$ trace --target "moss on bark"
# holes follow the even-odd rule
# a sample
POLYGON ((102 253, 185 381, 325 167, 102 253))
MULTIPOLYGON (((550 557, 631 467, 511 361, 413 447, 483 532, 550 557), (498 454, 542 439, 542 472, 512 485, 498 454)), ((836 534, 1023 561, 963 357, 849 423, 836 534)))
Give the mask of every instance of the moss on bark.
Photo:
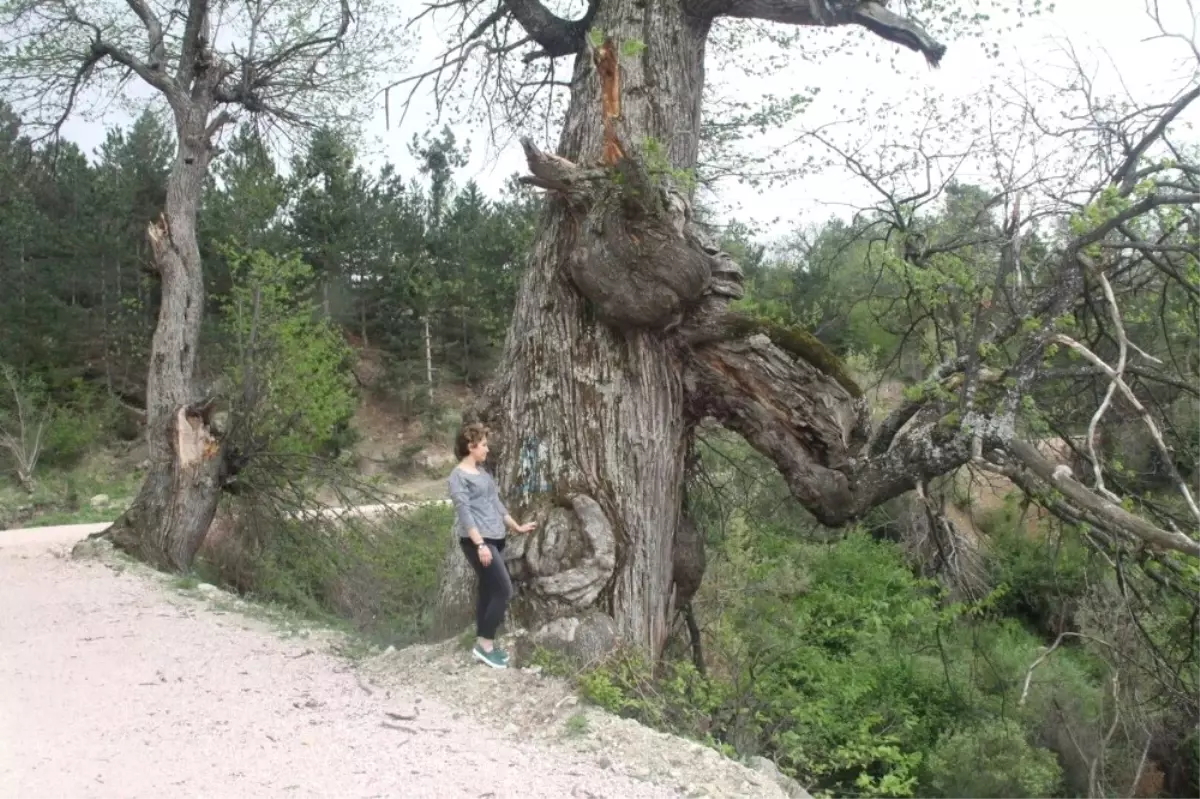
POLYGON ((795 357, 803 359, 836 381, 856 399, 863 396, 863 391, 851 377, 842 361, 827 347, 808 331, 801 327, 783 324, 772 320, 745 314, 730 314, 725 323, 727 332, 732 336, 743 337, 758 334, 766 335, 774 344, 795 357))

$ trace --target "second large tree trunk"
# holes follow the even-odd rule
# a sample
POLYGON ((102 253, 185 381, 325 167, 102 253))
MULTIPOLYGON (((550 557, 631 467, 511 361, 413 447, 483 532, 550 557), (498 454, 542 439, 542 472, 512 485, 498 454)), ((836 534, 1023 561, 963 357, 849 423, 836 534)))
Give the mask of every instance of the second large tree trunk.
MULTIPOLYGON (((512 539, 507 556, 522 592, 514 612, 533 630, 548 625, 569 638, 586 624, 595 638, 613 637, 657 655, 665 643, 673 600, 674 541, 681 522, 685 463, 690 435, 680 355, 670 336, 654 329, 631 329, 606 322, 573 283, 604 258, 603 232, 560 199, 548 200, 514 313, 501 368, 481 416, 493 427, 496 476, 515 516, 537 520, 541 527, 533 537, 512 539)), ((676 0, 604 2, 594 25, 618 43, 639 40, 647 46, 639 56, 621 59, 624 139, 664 155, 674 169, 691 169, 696 162, 707 23, 684 16, 676 0)), ((605 140, 600 79, 588 53, 576 57, 573 96, 557 153, 577 163, 599 161, 605 140)), ((470 616, 470 575, 459 552, 451 552, 441 602, 445 633, 470 616)))
POLYGON ((197 394, 196 369, 204 299, 203 273, 196 233, 197 210, 211 153, 206 132, 208 109, 196 107, 177 119, 178 153, 168 181, 166 203, 162 217, 148 229, 156 265, 161 281, 161 306, 152 342, 147 384, 147 435, 150 465, 148 475, 132 507, 108 531, 114 543, 155 567, 176 571, 188 569, 213 519, 220 495, 222 468, 221 448, 210 431, 212 403, 197 394))

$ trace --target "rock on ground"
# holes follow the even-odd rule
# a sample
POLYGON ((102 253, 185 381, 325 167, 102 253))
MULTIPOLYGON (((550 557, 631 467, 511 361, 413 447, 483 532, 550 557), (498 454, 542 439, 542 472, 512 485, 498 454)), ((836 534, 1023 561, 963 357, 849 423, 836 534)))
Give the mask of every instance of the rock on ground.
POLYGON ((71 559, 63 535, 0 532, 0 779, 0 796, 145 797, 176 796, 335 797, 622 797, 729 796, 784 797, 775 782, 705 748, 580 705, 564 682, 517 670, 494 672, 473 663, 454 644, 386 652, 359 664, 332 652, 338 636, 313 630, 282 630, 279 624, 252 615, 253 608, 213 588, 183 592, 170 580, 94 546, 91 559, 71 559), (581 712, 588 721, 568 721, 581 712))
POLYGON ((774 799, 807 795, 789 790, 800 787, 779 774, 754 770, 727 758, 708 746, 657 731, 583 703, 566 680, 545 675, 538 667, 492 671, 473 662, 461 644, 454 640, 386 652, 364 663, 364 674, 384 686, 399 682, 419 688, 423 694, 458 707, 464 716, 471 716, 490 726, 502 727, 513 738, 564 748, 606 771, 631 778, 642 784, 661 784, 673 789, 681 796, 774 799))

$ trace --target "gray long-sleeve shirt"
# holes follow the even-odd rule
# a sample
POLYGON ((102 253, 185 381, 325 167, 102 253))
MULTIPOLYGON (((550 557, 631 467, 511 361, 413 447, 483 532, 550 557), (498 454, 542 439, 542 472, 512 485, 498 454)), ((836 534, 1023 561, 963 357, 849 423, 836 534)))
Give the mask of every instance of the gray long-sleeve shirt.
POLYGON ((486 539, 504 539, 506 532, 504 519, 509 513, 500 499, 496 483, 488 473, 481 470, 473 475, 456 466, 449 478, 449 491, 456 513, 455 530, 459 537, 468 537, 468 530, 473 527, 486 539))

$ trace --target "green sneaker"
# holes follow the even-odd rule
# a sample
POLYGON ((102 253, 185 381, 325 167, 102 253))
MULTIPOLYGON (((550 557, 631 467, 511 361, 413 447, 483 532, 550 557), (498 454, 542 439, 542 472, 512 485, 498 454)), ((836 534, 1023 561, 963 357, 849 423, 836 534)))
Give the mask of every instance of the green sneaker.
POLYGON ((498 646, 494 645, 493 648, 493 652, 507 665, 509 661, 509 653, 503 649, 498 646))
POLYGON ((500 652, 494 648, 492 652, 485 652, 480 645, 476 644, 472 651, 474 657, 490 667, 497 669, 506 669, 508 659, 501 657, 500 652))

